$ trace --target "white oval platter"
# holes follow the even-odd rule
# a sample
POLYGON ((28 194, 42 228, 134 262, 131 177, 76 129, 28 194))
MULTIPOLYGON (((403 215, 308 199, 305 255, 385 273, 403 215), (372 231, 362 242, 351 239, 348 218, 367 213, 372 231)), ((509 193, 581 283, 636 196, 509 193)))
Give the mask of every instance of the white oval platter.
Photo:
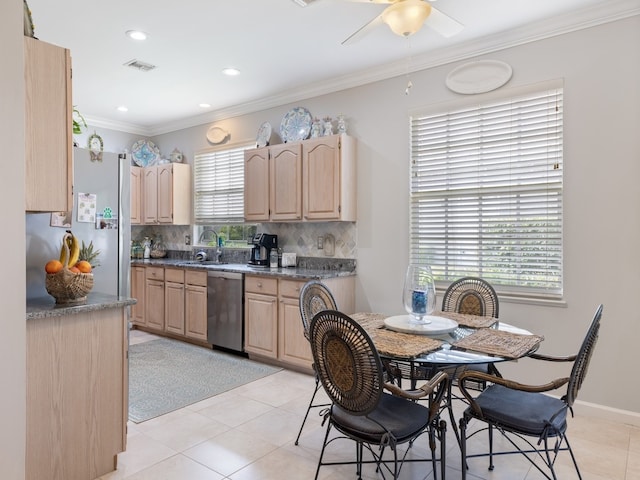
POLYGON ((206 136, 209 141, 214 144, 217 144, 221 143, 228 137, 229 133, 220 127, 213 126, 208 129, 206 136))
POLYGON ((417 323, 411 320, 410 315, 398 315, 389 317, 384 320, 385 327, 392 330, 404 333, 427 335, 439 335, 451 332, 458 327, 458 323, 447 318, 429 315, 422 317, 430 323, 417 323))
POLYGON ((504 62, 496 60, 479 60, 461 65, 452 70, 447 76, 446 81, 446 85, 451 91, 462 94, 474 94, 485 93, 499 88, 507 83, 510 79, 513 73, 510 65, 504 62))

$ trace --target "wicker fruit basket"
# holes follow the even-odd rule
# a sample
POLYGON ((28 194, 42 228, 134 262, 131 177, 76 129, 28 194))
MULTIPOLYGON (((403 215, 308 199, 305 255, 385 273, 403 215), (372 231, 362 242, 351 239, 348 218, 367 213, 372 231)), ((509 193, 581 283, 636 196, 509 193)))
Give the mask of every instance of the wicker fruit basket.
POLYGON ((73 273, 66 267, 56 273, 50 274, 46 274, 45 285, 47 292, 56 299, 56 304, 62 304, 81 303, 87 300, 87 294, 93 289, 94 279, 92 273, 73 273))

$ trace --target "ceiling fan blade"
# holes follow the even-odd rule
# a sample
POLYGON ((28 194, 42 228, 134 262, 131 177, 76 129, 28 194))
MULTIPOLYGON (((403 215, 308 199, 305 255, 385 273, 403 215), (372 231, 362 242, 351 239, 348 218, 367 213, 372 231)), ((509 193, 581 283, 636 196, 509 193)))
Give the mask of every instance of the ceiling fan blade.
POLYGON ((379 15, 352 34, 340 44, 344 45, 348 45, 354 43, 377 27, 383 24, 382 15, 379 15))
POLYGON ((353 3, 366 3, 385 4, 390 4, 394 3, 399 0, 346 0, 353 3))
POLYGON ((430 15, 425 22, 426 25, 443 36, 448 38, 460 32, 464 27, 463 25, 451 17, 443 13, 439 10, 432 6, 430 15))

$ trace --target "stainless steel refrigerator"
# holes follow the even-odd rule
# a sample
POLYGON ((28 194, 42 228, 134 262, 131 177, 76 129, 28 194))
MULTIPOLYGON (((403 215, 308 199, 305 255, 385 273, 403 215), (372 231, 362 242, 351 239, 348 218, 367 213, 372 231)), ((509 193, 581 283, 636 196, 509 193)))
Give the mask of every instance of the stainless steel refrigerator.
POLYGON ((52 214, 26 214, 26 234, 27 298, 34 298, 48 296, 44 284, 45 275, 44 266, 48 260, 58 259, 62 238, 67 228, 87 244, 92 241, 95 250, 101 250, 98 259, 100 265, 93 270, 94 276, 93 292, 124 296, 130 296, 130 157, 123 158, 115 153, 102 152, 102 161, 93 161, 89 150, 75 147, 74 151, 73 212, 65 219, 71 223, 70 227, 51 226, 52 221, 56 223, 63 223, 60 218, 52 218, 52 214), (81 200, 82 219, 91 221, 79 221, 78 212, 79 208, 78 201, 80 193, 95 195, 95 205, 84 205, 81 200))

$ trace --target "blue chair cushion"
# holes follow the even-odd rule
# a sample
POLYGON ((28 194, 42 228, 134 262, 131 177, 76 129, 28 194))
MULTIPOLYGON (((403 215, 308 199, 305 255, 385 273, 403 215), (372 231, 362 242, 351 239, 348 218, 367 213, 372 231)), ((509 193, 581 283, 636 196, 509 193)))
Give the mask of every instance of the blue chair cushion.
POLYGON ((555 436, 559 433, 564 434, 567 427, 566 420, 567 404, 561 400, 541 393, 527 392, 512 389, 499 385, 494 384, 489 387, 479 394, 476 400, 482 411, 482 417, 478 416, 470 407, 466 409, 465 415, 480 418, 490 423, 504 426, 506 430, 509 430, 532 436, 541 436, 547 426, 551 427, 546 432, 546 436, 555 436))
POLYGON ((367 415, 354 415, 334 404, 331 408, 331 417, 335 427, 344 434, 372 444, 380 444, 382 437, 388 431, 392 433, 398 443, 402 443, 413 438, 428 425, 429 412, 427 408, 420 404, 385 393, 381 397, 380 401, 376 409, 367 415))

